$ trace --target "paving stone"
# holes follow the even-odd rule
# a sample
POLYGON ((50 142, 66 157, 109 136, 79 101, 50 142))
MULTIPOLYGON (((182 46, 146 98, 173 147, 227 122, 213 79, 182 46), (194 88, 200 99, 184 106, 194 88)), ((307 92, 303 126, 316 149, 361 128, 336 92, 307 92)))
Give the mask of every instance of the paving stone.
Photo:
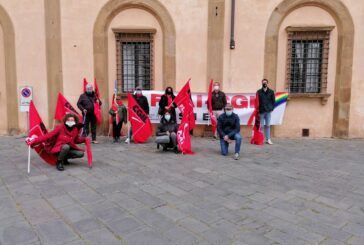
POLYGON ((37 225, 36 229, 40 237, 42 244, 53 244, 51 245, 62 244, 72 241, 78 238, 78 237, 71 229, 67 224, 60 220, 54 220, 56 221, 51 221, 47 223, 44 223, 37 225))
POLYGON ((210 227, 203 223, 191 217, 187 217, 178 221, 178 223, 186 229, 187 229, 195 233, 201 233, 209 229, 210 229, 210 227))
POLYGON ((94 218, 86 218, 73 223, 73 225, 78 232, 83 233, 87 233, 92 231, 97 230, 104 228, 100 221, 99 221, 94 218))
POLYGON ((138 231, 134 233, 130 234, 125 237, 126 243, 129 245, 170 245, 171 243, 169 240, 163 237, 158 233, 154 231, 150 230, 141 230, 143 231, 138 231))
POLYGON ((131 217, 125 217, 125 218, 118 220, 114 220, 107 222, 106 223, 107 226, 116 234, 122 237, 128 234, 142 229, 146 227, 146 226, 142 224, 133 218, 131 217))
POLYGON ((14 223, 7 226, 0 226, 0 243, 5 245, 22 244, 29 243, 33 242, 34 243, 38 241, 38 238, 36 234, 31 227, 27 223, 23 222, 19 223, 18 221, 18 223, 14 223))
POLYGON ((122 241, 113 235, 111 232, 106 229, 102 229, 102 230, 93 231, 82 235, 84 240, 90 245, 98 245, 102 244, 113 245, 121 245, 122 243, 122 241))
POLYGON ((175 222, 176 222, 181 219, 185 218, 187 215, 184 213, 183 213, 175 208, 174 208, 167 206, 163 206, 155 209, 157 212, 163 215, 164 215, 169 218, 175 222))

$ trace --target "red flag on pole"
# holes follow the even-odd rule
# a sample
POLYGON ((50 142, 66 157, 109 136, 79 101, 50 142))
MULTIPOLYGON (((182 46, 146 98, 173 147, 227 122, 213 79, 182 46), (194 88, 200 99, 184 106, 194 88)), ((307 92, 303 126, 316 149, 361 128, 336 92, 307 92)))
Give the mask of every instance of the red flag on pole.
POLYGON ((194 151, 193 153, 191 147, 190 130, 189 125, 190 119, 188 118, 189 116, 189 114, 184 114, 182 118, 182 120, 177 132, 177 140, 179 148, 183 155, 184 154, 194 154, 194 151))
POLYGON ((86 87, 88 83, 85 77, 83 80, 83 90, 84 94, 86 91, 86 87))
POLYGON ((91 146, 90 142, 90 138, 86 137, 85 140, 86 150, 88 162, 89 167, 92 168, 92 160, 93 162, 92 155, 91 146))
POLYGON ((189 79, 181 90, 176 97, 175 96, 174 102, 178 107, 184 117, 184 114, 188 114, 189 126, 190 129, 193 129, 195 126, 195 121, 194 112, 193 110, 194 106, 193 102, 191 98, 190 84, 189 83, 191 79, 189 79))
POLYGON ((212 94, 213 80, 210 80, 210 82, 208 92, 208 111, 212 127, 212 133, 215 134, 217 127, 217 119, 213 113, 212 108, 212 94))
POLYGON ((259 105, 259 98, 258 93, 256 93, 255 104, 255 109, 248 121, 248 125, 251 125, 254 118, 255 118, 254 124, 253 126, 252 133, 251 144, 255 144, 260 145, 264 144, 264 135, 262 131, 262 129, 260 125, 259 105))
MULTIPOLYGON (((30 102, 29 115, 29 130, 28 137, 36 136, 39 137, 45 135, 47 132, 47 130, 33 102, 33 101, 30 102)), ((55 165, 57 161, 57 157, 52 154, 48 153, 46 149, 49 143, 45 142, 34 146, 34 149, 44 161, 51 165, 55 165)))
POLYGON ((94 104, 94 111, 97 121, 98 124, 101 124, 102 121, 102 117, 101 110, 99 102, 100 98, 100 94, 98 86, 96 81, 96 77, 94 80, 94 85, 95 93, 97 100, 94 104))
POLYGON ((133 137, 135 143, 142 143, 146 141, 152 134, 152 126, 150 120, 148 116, 135 100, 129 91, 128 96, 128 118, 131 124, 133 137))
POLYGON ((80 121, 82 121, 82 117, 75 109, 65 98, 60 92, 58 95, 58 97, 54 119, 61 121, 66 114, 71 113, 77 115, 80 119, 80 121))

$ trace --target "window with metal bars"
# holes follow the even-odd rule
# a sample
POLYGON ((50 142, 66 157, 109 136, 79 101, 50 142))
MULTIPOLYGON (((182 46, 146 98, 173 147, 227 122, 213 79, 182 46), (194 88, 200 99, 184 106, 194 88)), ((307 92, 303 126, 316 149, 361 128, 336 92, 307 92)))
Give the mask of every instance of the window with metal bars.
POLYGON ((153 83, 153 33, 129 33, 115 32, 116 39, 117 67, 117 83, 119 92, 125 93, 134 91, 136 87, 140 86, 144 90, 151 90, 153 83))
POLYGON ((287 90, 291 93, 326 93, 329 46, 330 30, 318 31, 301 31, 296 29, 290 32, 288 28, 287 73, 286 72, 287 79, 287 90))

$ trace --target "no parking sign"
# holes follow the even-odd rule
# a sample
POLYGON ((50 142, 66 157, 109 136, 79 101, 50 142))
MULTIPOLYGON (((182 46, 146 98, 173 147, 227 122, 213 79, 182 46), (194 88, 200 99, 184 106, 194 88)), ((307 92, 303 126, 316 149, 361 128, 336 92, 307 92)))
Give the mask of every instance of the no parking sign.
POLYGON ((32 91, 32 87, 26 86, 22 87, 20 87, 20 102, 19 107, 20 105, 20 111, 23 112, 28 112, 29 110, 30 101, 32 100, 33 95, 32 91))

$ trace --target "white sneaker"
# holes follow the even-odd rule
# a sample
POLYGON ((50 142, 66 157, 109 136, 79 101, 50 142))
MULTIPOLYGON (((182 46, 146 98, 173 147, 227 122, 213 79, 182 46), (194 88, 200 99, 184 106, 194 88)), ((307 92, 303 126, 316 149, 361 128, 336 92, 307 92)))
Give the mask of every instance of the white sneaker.
POLYGON ((128 137, 125 141, 125 143, 130 144, 130 139, 128 137))
POLYGON ((266 143, 270 145, 273 145, 273 143, 270 138, 269 141, 268 139, 266 143))
POLYGON ((235 153, 234 158, 234 160, 239 160, 239 153, 235 153))

